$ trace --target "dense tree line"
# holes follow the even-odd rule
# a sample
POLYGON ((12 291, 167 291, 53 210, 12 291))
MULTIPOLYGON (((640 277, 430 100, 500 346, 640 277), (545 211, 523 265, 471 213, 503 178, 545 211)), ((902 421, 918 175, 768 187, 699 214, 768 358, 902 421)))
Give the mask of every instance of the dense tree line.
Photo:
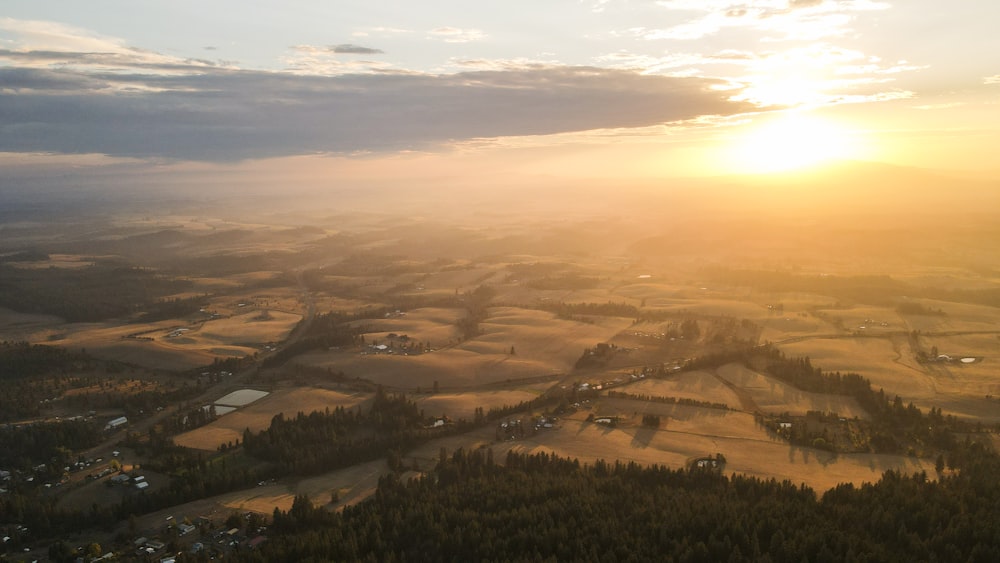
POLYGON ((91 266, 79 268, 22 269, 0 263, 0 305, 20 312, 56 315, 70 322, 92 322, 126 316, 143 310, 165 296, 182 292, 192 286, 189 280, 167 278, 148 270, 120 264, 99 262, 91 266))
POLYGON ((681 398, 670 396, 663 396, 643 394, 635 394, 612 390, 607 392, 607 397, 622 399, 667 404, 673 404, 725 410, 730 410, 730 407, 724 403, 705 401, 688 398, 681 398))
POLYGON ((638 318, 640 314, 640 309, 624 302, 618 303, 609 301, 605 303, 567 303, 563 302, 553 303, 543 303, 538 305, 538 309, 549 311, 564 319, 576 319, 582 316, 596 316, 638 318))
POLYGON ((314 506, 304 497, 298 497, 288 512, 275 511, 268 542, 258 551, 238 554, 242 561, 522 561, 842 561, 994 561, 1000 559, 1000 537, 995 526, 1000 513, 1000 484, 994 477, 1000 466, 996 455, 974 445, 969 447, 969 462, 960 473, 931 482, 922 474, 907 476, 889 471, 875 484, 839 486, 819 497, 811 488, 787 482, 740 476, 727 477, 708 470, 673 470, 662 466, 642 467, 633 463, 596 463, 591 466, 545 454, 508 454, 504 466, 494 462, 491 453, 458 451, 442 460, 435 471, 424 478, 402 483, 393 474, 382 479, 372 499, 335 514, 314 506))
POLYGON ((650 323, 668 323, 662 333, 664 347, 674 344, 674 340, 681 339, 691 343, 702 342, 714 345, 744 346, 757 344, 761 331, 760 327, 748 319, 739 319, 726 315, 700 315, 696 318, 669 310, 641 309, 633 324, 650 323))
POLYGON ((574 364, 574 369, 602 368, 608 364, 618 353, 618 346, 614 344, 603 343, 599 343, 593 348, 585 348, 581 356, 574 364))
POLYGON ((244 431, 243 445, 247 453, 259 459, 271 461, 277 464, 280 472, 307 475, 384 457, 389 450, 404 451, 439 434, 423 428, 427 421, 415 403, 409 400, 403 395, 389 395, 379 386, 370 409, 367 413, 338 407, 333 410, 317 411, 307 414, 300 412, 295 417, 287 418, 280 413, 273 418, 268 428, 257 433, 244 431))
POLYGON ((80 393, 61 399, 65 404, 89 410, 94 409, 120 409, 126 416, 135 417, 151 413, 157 409, 189 399, 199 394, 204 388, 200 385, 193 385, 186 382, 179 386, 172 384, 164 385, 158 384, 149 389, 138 390, 120 387, 120 381, 112 380, 99 391, 80 393))
POLYGON ((46 405, 45 400, 51 398, 54 394, 41 381, 23 380, 4 381, 4 392, 0 394, 0 422, 6 422, 41 416, 43 410, 46 405))
POLYGON ((336 346, 347 346, 355 343, 362 331, 358 328, 351 326, 351 321, 358 320, 356 316, 335 312, 317 315, 308 326, 305 333, 292 343, 282 347, 279 351, 265 359, 261 366, 266 368, 281 366, 294 356, 318 349, 323 350, 336 346))
POLYGON ((4 385, 4 393, 0 393, 0 422, 40 416, 50 400, 60 395, 62 391, 72 387, 85 385, 69 374, 83 370, 92 369, 101 363, 82 351, 77 352, 54 346, 34 345, 24 342, 5 342, 0 342, 0 380, 4 385))
POLYGON ((80 419, 55 422, 44 422, 0 427, 0 468, 27 470, 37 464, 42 463, 52 466, 57 474, 61 474, 62 468, 71 458, 71 452, 88 448, 98 444, 102 436, 101 431, 104 426, 93 420, 80 419))
POLYGON ((488 285, 480 285, 473 291, 462 295, 460 300, 467 311, 466 316, 456 322, 463 340, 475 338, 481 334, 479 324, 488 318, 488 308, 496 293, 496 289, 488 285))
POLYGON ((12 537, 12 541, 4 544, 4 548, 18 548, 22 545, 36 546, 39 539, 63 536, 85 530, 96 528, 110 529, 118 519, 113 510, 94 506, 89 510, 69 510, 58 507, 55 496, 44 494, 37 489, 27 490, 13 489, 0 496, 0 527, 6 535, 12 537))
POLYGON ((127 379, 116 374, 137 368, 119 362, 97 359, 82 351, 73 351, 54 346, 31 344, 24 342, 1 342, 0 347, 0 381, 4 381, 6 393, 0 394, 0 422, 40 416, 50 407, 57 404, 84 411, 105 408, 122 409, 128 415, 132 416, 185 399, 201 390, 193 385, 153 384, 148 389, 138 390, 128 384, 142 379, 127 379), (67 390, 92 387, 97 389, 67 395, 67 390), (102 370, 105 375, 95 375, 102 370))
MULTIPOLYGON (((731 363, 740 363, 751 369, 761 372, 804 391, 853 397, 870 416, 870 421, 851 421, 868 434, 866 443, 870 451, 885 453, 900 453, 908 451, 917 455, 929 455, 951 449, 955 444, 955 433, 975 431, 976 427, 933 408, 926 414, 911 403, 904 403, 900 396, 888 397, 881 388, 877 391, 872 388, 870 380, 856 373, 825 372, 812 364, 808 357, 788 357, 772 344, 756 346, 745 345, 687 360, 681 368, 685 371, 716 368, 731 363)), ((810 445, 814 439, 821 436, 804 433, 803 428, 795 428, 791 437, 795 443, 810 445)), ((661 365, 655 368, 644 368, 643 373, 655 378, 667 377, 678 372, 661 365)))
MULTIPOLYGON (((774 346, 764 346, 746 360, 747 367, 760 367, 767 374, 803 390, 821 393, 846 395, 854 398, 863 409, 870 414, 871 420, 863 424, 869 433, 869 445, 874 452, 899 453, 909 449, 920 455, 929 454, 936 450, 948 450, 954 446, 954 432, 971 431, 972 427, 951 415, 944 416, 940 409, 933 409, 926 415, 912 403, 905 404, 899 396, 889 399, 882 389, 875 391, 868 379, 856 373, 825 372, 812 365, 808 357, 788 358, 774 346)), ((815 437, 806 437, 807 442, 815 437)))
POLYGON ((196 465, 190 465, 190 455, 178 451, 173 462, 177 463, 179 459, 187 460, 188 464, 174 470, 168 486, 160 489, 125 496, 119 505, 114 508, 114 514, 119 521, 126 520, 132 515, 143 514, 224 493, 253 487, 260 481, 284 476, 282 472, 273 464, 258 464, 252 465, 229 463, 231 458, 225 455, 209 462, 199 457, 196 465))
POLYGON ((2 341, 0 345, 0 380, 20 379, 55 373, 63 373, 91 368, 96 362, 94 358, 82 351, 77 352, 54 346, 39 345, 26 342, 14 342, 2 341))

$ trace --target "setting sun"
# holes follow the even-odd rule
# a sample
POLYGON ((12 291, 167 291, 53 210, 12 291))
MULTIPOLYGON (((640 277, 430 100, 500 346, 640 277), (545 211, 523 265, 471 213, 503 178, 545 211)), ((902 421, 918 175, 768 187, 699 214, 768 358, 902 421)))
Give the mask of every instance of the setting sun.
POLYGON ((728 160, 733 172, 754 173, 777 172, 800 169, 837 160, 864 158, 863 149, 849 130, 831 121, 803 113, 796 112, 783 114, 767 122, 752 124, 734 140, 728 160))

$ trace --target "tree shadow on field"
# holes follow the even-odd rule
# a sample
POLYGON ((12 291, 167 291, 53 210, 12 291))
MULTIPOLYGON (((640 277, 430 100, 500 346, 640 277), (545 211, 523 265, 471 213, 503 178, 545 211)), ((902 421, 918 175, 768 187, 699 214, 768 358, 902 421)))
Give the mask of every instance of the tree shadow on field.
POLYGON ((796 453, 801 452, 802 458, 802 463, 807 464, 809 463, 811 451, 807 448, 805 448, 795 445, 790 445, 789 450, 789 463, 796 463, 795 458, 796 453))
POLYGON ((789 463, 796 463, 795 458, 797 453, 801 453, 803 464, 809 464, 811 459, 814 458, 815 462, 824 467, 826 467, 838 460, 838 453, 795 445, 790 445, 789 450, 789 463))
POLYGON ((648 447, 656 433, 656 430, 648 427, 640 427, 635 433, 631 442, 631 447, 640 449, 648 447))

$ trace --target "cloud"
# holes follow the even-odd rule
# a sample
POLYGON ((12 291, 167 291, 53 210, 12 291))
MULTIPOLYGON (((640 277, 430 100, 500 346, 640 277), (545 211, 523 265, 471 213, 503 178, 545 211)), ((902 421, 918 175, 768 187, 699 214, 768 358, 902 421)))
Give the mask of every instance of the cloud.
POLYGON ((552 59, 523 58, 505 59, 484 59, 452 58, 447 66, 449 70, 470 71, 515 71, 535 69, 553 68, 563 66, 558 60, 552 59))
POLYGON ((110 82, 74 73, 22 68, 0 68, 0 92, 13 93, 34 93, 60 94, 68 92, 90 92, 97 93, 110 87, 110 82))
POLYGON ((124 52, 129 50, 122 40, 97 34, 91 31, 55 22, 34 20, 21 20, 3 16, 0 20, 0 30, 8 31, 14 33, 18 38, 17 42, 19 47, 24 50, 44 49, 58 51, 85 52, 124 52))
POLYGON ((54 22, 0 18, 0 30, 10 32, 13 38, 3 41, 4 48, 0 48, 0 66, 7 65, 20 68, 55 69, 63 71, 118 73, 149 73, 196 72, 205 67, 228 66, 229 63, 171 56, 128 46, 122 40, 97 34, 90 31, 54 22))
POLYGON ((164 75, 114 75, 115 84, 135 86, 127 93, 102 87, 109 75, 86 76, 47 69, 7 69, 0 80, 31 90, 30 94, 8 94, 0 108, 0 152, 97 153, 123 157, 226 161, 304 154, 425 149, 476 138, 543 135, 599 129, 642 127, 712 115, 729 115, 753 109, 748 104, 729 101, 726 93, 713 89, 719 82, 705 79, 644 76, 631 71, 585 67, 548 67, 501 71, 484 71, 439 75, 389 73, 364 75, 310 76, 287 73, 210 68, 196 74, 164 75))
POLYGON ((203 59, 166 57, 151 53, 136 50, 123 52, 72 52, 45 50, 17 51, 6 49, 0 49, 0 63, 5 62, 20 68, 52 69, 59 70, 73 70, 81 72, 92 72, 97 69, 105 73, 128 72, 168 73, 173 72, 182 73, 197 72, 209 67, 230 66, 222 61, 211 61, 203 59))
POLYGON ((763 39, 770 41, 809 40, 843 36, 850 33, 850 25, 854 20, 853 15, 860 12, 889 9, 888 3, 871 0, 837 1, 816 0, 662 0, 655 3, 666 10, 697 14, 671 27, 652 29, 641 29, 640 37, 651 40, 694 40, 718 34, 730 29, 745 29, 773 34, 763 39))
POLYGON ((775 106, 815 106, 854 102, 896 99, 901 93, 887 86, 897 75, 926 68, 903 60, 892 63, 856 50, 843 48, 824 42, 776 51, 721 50, 715 53, 673 52, 660 56, 634 53, 622 50, 596 57, 595 61, 602 66, 658 75, 712 77, 728 82, 735 91, 734 97, 762 107, 775 106))
POLYGON ((581 0, 581 3, 590 4, 590 10, 595 13, 602 13, 606 7, 612 0, 581 0))
POLYGON ((382 54, 383 50, 350 44, 341 44, 339 45, 331 46, 330 50, 335 53, 344 54, 361 54, 365 55, 378 54, 382 54))
POLYGON ((987 85, 1000 84, 1000 74, 995 74, 997 75, 988 76, 983 79, 983 83, 987 85))
MULTIPOLYGON (((290 47, 290 54, 282 58, 288 69, 296 73, 332 76, 336 75, 377 73, 394 71, 399 72, 392 63, 365 59, 345 59, 337 55, 344 54, 336 49, 343 46, 331 46, 297 45, 290 47)), ((355 50, 350 54, 366 54, 359 51, 362 47, 348 46, 355 50)), ((371 49, 377 53, 382 51, 371 49)))
MULTIPOLYGON (((912 96, 911 92, 900 91, 887 86, 898 74, 924 68, 911 64, 904 60, 888 63, 857 50, 848 49, 825 43, 814 44, 768 53, 759 54, 745 61, 742 75, 734 76, 733 80, 746 85, 736 98, 762 105, 796 106, 801 105, 813 106, 893 100, 912 96)), ((731 62, 739 64, 734 57, 731 62)))
POLYGON ((914 110, 915 109, 926 111, 933 110, 948 109, 965 106, 967 104, 964 102, 948 102, 946 103, 928 104, 913 106, 914 110))
POLYGON ((478 29, 463 29, 451 27, 440 27, 429 31, 430 35, 434 38, 440 39, 449 43, 462 43, 482 40, 487 37, 485 33, 478 29))

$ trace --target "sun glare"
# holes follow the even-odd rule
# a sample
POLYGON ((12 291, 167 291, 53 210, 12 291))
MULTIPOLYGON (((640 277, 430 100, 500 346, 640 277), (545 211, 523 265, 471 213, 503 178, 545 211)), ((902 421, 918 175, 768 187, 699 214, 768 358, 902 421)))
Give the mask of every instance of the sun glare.
POLYGON ((769 173, 803 169, 837 160, 862 158, 860 145, 853 141, 849 131, 833 122, 800 112, 784 113, 764 123, 753 123, 735 139, 730 149, 729 166, 732 172, 743 173, 769 173))

